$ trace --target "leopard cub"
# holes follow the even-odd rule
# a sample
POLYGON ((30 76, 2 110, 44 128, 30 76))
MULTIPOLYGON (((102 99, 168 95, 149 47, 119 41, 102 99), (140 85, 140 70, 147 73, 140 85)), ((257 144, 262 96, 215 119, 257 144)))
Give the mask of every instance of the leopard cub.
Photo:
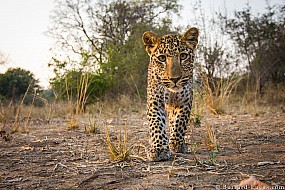
POLYGON ((197 28, 191 26, 182 36, 176 35, 166 35, 160 38, 150 32, 145 32, 142 37, 145 48, 150 58, 148 69, 148 78, 147 97, 148 109, 147 114, 149 122, 150 148, 148 152, 148 159, 152 161, 159 161, 168 160, 170 157, 170 150, 174 152, 180 152, 184 153, 188 151, 188 146, 186 143, 184 138, 190 117, 193 95, 192 89, 193 83, 194 49, 195 51, 197 45, 199 32, 197 28), (168 118, 170 129, 170 138, 166 134, 166 116, 168 118))

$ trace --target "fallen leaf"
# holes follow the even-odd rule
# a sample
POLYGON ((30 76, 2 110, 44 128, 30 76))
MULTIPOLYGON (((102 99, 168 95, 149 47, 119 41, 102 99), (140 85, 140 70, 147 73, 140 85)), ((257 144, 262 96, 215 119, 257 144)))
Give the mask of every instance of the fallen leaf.
POLYGON ((243 180, 242 180, 238 186, 239 188, 243 188, 255 190, 261 190, 259 189, 266 190, 272 190, 272 188, 268 185, 262 182, 261 182, 258 180, 253 176, 250 177, 250 178, 243 180))

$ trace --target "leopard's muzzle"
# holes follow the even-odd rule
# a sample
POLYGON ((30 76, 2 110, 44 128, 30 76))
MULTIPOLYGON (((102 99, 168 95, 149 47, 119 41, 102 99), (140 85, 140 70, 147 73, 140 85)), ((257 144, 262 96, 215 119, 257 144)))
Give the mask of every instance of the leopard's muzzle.
POLYGON ((169 90, 174 91, 178 91, 182 89, 185 84, 188 80, 188 77, 185 81, 185 79, 183 76, 182 70, 180 62, 178 58, 173 56, 174 57, 168 57, 166 61, 166 63, 164 67, 164 72, 162 80, 163 83, 169 90))

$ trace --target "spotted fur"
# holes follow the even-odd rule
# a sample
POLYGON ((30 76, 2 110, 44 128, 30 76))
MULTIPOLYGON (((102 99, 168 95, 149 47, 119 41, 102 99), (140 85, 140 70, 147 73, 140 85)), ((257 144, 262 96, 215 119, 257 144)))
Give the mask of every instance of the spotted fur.
POLYGON ((156 35, 150 32, 145 32, 142 37, 146 50, 150 57, 150 61, 148 69, 148 83, 147 94, 148 110, 147 114, 149 122, 150 148, 148 152, 148 159, 152 161, 157 161, 168 160, 170 157, 170 150, 174 152, 180 152, 184 153, 189 150, 184 138, 186 132, 190 117, 193 95, 192 91, 193 83, 193 73, 194 51, 198 42, 198 35, 199 33, 197 28, 191 27, 183 36, 173 35, 166 35, 159 39, 156 35), (168 116, 170 131, 170 137, 169 140, 166 131, 166 122, 168 116))

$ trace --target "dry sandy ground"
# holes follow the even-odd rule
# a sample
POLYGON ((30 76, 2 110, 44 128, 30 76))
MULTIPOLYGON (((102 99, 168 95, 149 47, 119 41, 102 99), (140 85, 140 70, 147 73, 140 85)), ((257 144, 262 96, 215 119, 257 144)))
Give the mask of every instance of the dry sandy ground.
POLYGON ((0 141, 0 189, 157 189, 161 190, 166 189, 235 189, 241 180, 245 179, 252 175, 261 181, 272 186, 276 189, 285 189, 285 113, 266 113, 258 116, 246 115, 233 115, 211 116, 204 117, 201 126, 190 125, 187 137, 192 151, 188 154, 180 154, 172 155, 171 161, 161 162, 147 162, 137 157, 146 157, 145 148, 148 143, 148 130, 145 116, 135 113, 125 114, 121 116, 97 121, 100 132, 96 134, 85 132, 88 122, 81 121, 79 129, 66 130, 66 121, 61 119, 49 121, 33 121, 29 126, 29 134, 17 132, 6 137, 4 133, 0 141), (111 139, 116 143, 118 134, 126 129, 128 136, 128 143, 133 146, 132 152, 134 156, 131 160, 123 162, 113 162, 110 158, 106 147, 105 134, 106 126, 110 132, 111 139), (212 161, 209 156, 210 152, 205 144, 206 125, 211 125, 215 131, 219 144, 219 151, 212 161))

